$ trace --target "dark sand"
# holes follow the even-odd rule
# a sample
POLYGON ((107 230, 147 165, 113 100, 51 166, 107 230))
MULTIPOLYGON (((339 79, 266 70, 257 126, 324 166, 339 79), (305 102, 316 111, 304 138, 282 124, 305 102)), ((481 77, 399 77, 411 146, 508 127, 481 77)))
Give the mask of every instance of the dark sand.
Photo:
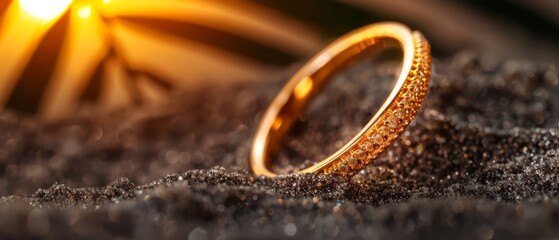
MULTIPOLYGON (((126 238, 149 239, 281 239, 285 238, 312 239, 336 238, 349 239, 559 239, 559 79, 554 65, 530 61, 502 60, 465 53, 450 60, 434 61, 435 69, 427 99, 416 119, 394 145, 375 163, 351 179, 328 175, 286 175, 274 178, 253 177, 248 170, 247 159, 251 136, 262 111, 296 67, 257 83, 227 84, 185 91, 166 103, 127 110, 111 114, 97 114, 87 111, 64 121, 47 124, 11 113, 0 113, 0 195, 5 196, 0 201, 0 238, 82 238, 103 239, 126 238)), ((327 155, 356 133, 371 114, 374 101, 382 98, 377 84, 371 84, 371 79, 391 79, 395 66, 388 63, 373 67, 363 64, 343 73, 314 104, 302 123, 297 126, 276 159, 276 168, 290 171, 327 155)))

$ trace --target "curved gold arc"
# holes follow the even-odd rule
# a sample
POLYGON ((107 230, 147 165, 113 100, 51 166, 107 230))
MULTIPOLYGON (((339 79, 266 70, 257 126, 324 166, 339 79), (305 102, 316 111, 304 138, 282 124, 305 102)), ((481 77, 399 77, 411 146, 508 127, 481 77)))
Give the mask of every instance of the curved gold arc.
POLYGON ((269 170, 267 165, 270 153, 278 148, 280 140, 287 132, 307 104, 314 96, 328 81, 331 75, 345 66, 351 61, 371 49, 384 48, 388 44, 397 44, 403 51, 403 62, 399 76, 394 87, 385 101, 373 117, 358 134, 332 155, 310 167, 300 171, 307 173, 313 172, 338 173, 344 175, 349 175, 364 167, 378 157, 401 133, 414 117, 425 95, 430 77, 431 62, 429 45, 419 32, 413 32, 407 27, 399 23, 386 22, 369 25, 358 29, 343 36, 332 43, 314 57, 295 74, 272 102, 264 114, 254 136, 250 157, 250 164, 253 171, 256 175, 273 176, 277 175, 269 170))

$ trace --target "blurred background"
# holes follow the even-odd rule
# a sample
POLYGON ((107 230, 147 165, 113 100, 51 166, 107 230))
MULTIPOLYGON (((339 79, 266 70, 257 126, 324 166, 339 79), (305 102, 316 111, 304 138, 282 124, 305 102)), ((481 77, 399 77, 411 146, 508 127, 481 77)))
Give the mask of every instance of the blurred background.
POLYGON ((301 1, 269 0, 265 1, 235 0, 212 1, 176 0, 0 0, 0 107, 7 111, 40 116, 49 119, 58 119, 85 108, 91 108, 112 111, 135 105, 156 102, 171 96, 171 92, 202 85, 218 85, 232 81, 264 81, 267 75, 303 61, 310 57, 335 38, 360 26, 381 21, 399 21, 423 32, 432 44, 434 57, 445 58, 464 50, 479 52, 500 58, 535 58, 556 63, 559 50, 559 5, 555 0, 521 0, 495 1, 475 0, 451 1, 437 0, 425 1, 403 0, 346 0, 342 1, 310 0, 301 1))

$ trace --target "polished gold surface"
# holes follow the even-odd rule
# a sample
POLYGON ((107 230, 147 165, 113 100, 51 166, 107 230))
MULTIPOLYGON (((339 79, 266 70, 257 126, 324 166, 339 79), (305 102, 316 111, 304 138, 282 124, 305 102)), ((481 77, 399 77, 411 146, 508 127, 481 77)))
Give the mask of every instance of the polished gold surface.
POLYGON ((281 140, 307 104, 335 72, 346 66, 352 60, 371 50, 382 49, 391 44, 396 44, 403 50, 403 61, 401 71, 394 87, 385 101, 373 117, 358 134, 332 155, 301 171, 305 173, 315 172, 334 173, 345 175, 351 175, 360 170, 380 156, 395 140, 405 129, 413 119, 425 97, 431 73, 431 65, 430 46, 419 31, 412 32, 408 27, 398 23, 388 22, 365 26, 343 36, 325 48, 298 71, 276 97, 264 114, 253 140, 250 159, 251 168, 256 175, 275 176, 268 168, 269 155, 277 149, 281 140))

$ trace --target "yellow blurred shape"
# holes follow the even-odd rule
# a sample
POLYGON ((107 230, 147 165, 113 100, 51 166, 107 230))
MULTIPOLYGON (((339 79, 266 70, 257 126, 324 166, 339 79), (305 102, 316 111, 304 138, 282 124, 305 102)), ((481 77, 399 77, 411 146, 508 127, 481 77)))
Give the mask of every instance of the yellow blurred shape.
POLYGON ((79 17, 83 18, 87 18, 91 17, 92 12, 92 8, 91 5, 87 5, 80 7, 77 11, 79 17))
POLYGON ((43 21, 50 21, 55 19, 65 12, 69 6, 72 2, 72 0, 19 0, 19 4, 22 10, 26 13, 33 17, 37 18, 43 21))
POLYGON ((0 60, 0 110, 4 106, 17 82, 18 78, 24 70, 26 65, 30 59, 45 34, 55 21, 46 21, 33 17, 22 10, 19 1, 13 1, 5 13, 3 19, 0 19, 1 24, 0 31, 0 56, 3 56, 0 60))
POLYGON ((314 84, 313 81, 313 79, 307 76, 302 81, 297 84, 294 90, 294 94, 297 99, 302 99, 308 96, 312 89, 314 84))
MULTIPOLYGON (((78 14, 78 6, 72 14, 72 20, 69 27, 59 61, 54 74, 41 102, 41 113, 46 119, 55 120, 68 115, 77 109, 81 95, 86 89, 96 67, 98 62, 104 57, 108 49, 106 37, 103 33, 103 23, 101 18, 95 17, 95 12, 92 12, 92 17, 86 18, 81 18, 78 14)), ((95 8, 91 10, 95 11, 95 8)))
POLYGON ((280 129, 283 124, 283 119, 281 117, 277 117, 272 124, 272 129, 276 131, 280 129))

